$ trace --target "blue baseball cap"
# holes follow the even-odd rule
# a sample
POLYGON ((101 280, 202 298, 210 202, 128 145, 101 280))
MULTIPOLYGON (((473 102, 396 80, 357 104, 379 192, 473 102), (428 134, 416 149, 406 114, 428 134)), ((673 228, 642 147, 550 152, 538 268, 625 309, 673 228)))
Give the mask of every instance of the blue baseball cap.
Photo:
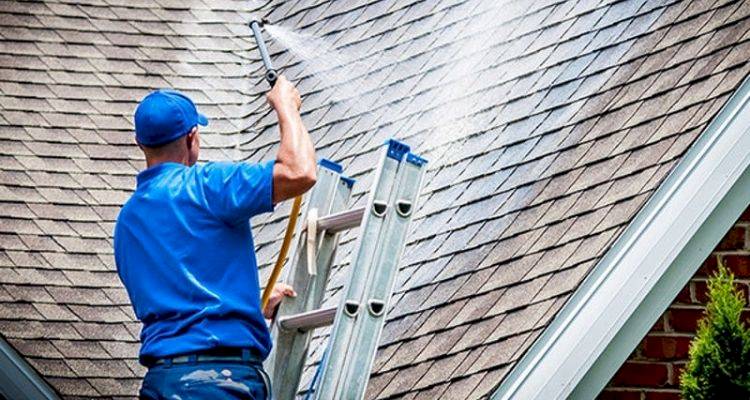
POLYGON ((155 90, 142 99, 137 108, 134 117, 136 138, 137 142, 145 146, 153 147, 168 143, 189 133, 198 124, 204 126, 208 125, 208 120, 204 115, 199 113, 193 101, 182 93, 170 90, 155 90))

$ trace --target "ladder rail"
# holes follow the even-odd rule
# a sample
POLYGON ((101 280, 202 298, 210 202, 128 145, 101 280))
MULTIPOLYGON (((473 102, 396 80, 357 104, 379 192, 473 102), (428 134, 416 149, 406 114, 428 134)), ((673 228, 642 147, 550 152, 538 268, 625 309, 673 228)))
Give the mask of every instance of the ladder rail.
POLYGON ((353 346, 348 349, 347 358, 350 364, 345 370, 342 382, 344 383, 340 399, 360 399, 364 397, 375 355, 383 329, 398 270, 400 260, 417 199, 419 187, 423 178, 423 168, 406 162, 402 167, 400 176, 401 182, 397 185, 398 190, 393 193, 391 203, 393 210, 386 218, 386 224, 380 249, 380 256, 369 287, 365 309, 360 317, 355 335, 352 339, 353 346))
POLYGON ((361 309, 361 300, 371 265, 377 249, 376 245, 378 241, 383 222, 382 215, 375 212, 374 206, 375 202, 385 202, 389 198, 394 176, 397 171, 398 162, 388 157, 385 150, 381 155, 374 186, 369 195, 366 208, 372 211, 365 213, 361 223, 360 234, 355 249, 349 274, 350 278, 345 286, 343 298, 338 307, 337 314, 329 339, 328 358, 323 368, 319 386, 315 392, 315 399, 338 399, 337 393, 340 389, 341 377, 346 359, 345 359, 354 327, 355 320, 361 309), (355 275, 360 279, 350 279, 355 275))
MULTIPOLYGON (((286 330, 279 327, 279 321, 288 316, 310 311, 319 307, 323 299, 330 266, 335 256, 338 238, 338 234, 327 234, 321 235, 314 261, 318 269, 315 275, 309 275, 305 250, 307 233, 301 232, 296 239, 297 244, 291 258, 291 262, 285 273, 284 281, 294 287, 298 294, 297 298, 287 298, 280 304, 276 319, 271 326, 271 333, 276 342, 264 365, 273 382, 284 382, 273 386, 273 397, 277 399, 292 399, 296 396, 297 390, 307 356, 312 331, 286 330)), ((308 214, 316 212, 323 216, 343 210, 350 200, 353 181, 341 176, 341 166, 326 160, 321 160, 318 170, 318 181, 308 197, 301 221, 306 221, 308 214)))
MULTIPOLYGON (((343 356, 344 361, 338 378, 339 384, 332 398, 341 399, 354 397, 346 397, 347 393, 351 388, 347 380, 352 374, 355 365, 367 364, 368 355, 357 350, 361 347, 362 335, 368 333, 363 331, 363 322, 371 314, 368 299, 371 285, 381 271, 382 260, 387 257, 383 243, 389 240, 388 234, 391 229, 393 221, 394 210, 391 206, 395 197, 401 193, 400 183, 403 181, 404 169, 400 164, 394 179, 393 189, 387 200, 387 206, 385 210, 381 232, 372 262, 373 267, 369 268, 366 280, 366 284, 361 295, 362 310, 353 324, 353 328, 350 333, 349 344, 343 356)), ((359 371, 360 378, 366 375, 363 369, 359 371)))

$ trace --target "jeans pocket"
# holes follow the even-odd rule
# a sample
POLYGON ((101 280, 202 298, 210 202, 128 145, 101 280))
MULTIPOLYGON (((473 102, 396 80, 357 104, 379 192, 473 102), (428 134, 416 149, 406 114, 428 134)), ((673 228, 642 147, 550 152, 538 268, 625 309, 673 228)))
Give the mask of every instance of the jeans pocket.
POLYGON ((261 366, 243 364, 201 363, 192 365, 188 364, 159 369, 151 369, 146 373, 140 393, 142 399, 171 398, 176 395, 182 398, 221 399, 242 399, 267 400, 272 398, 270 379, 261 366))

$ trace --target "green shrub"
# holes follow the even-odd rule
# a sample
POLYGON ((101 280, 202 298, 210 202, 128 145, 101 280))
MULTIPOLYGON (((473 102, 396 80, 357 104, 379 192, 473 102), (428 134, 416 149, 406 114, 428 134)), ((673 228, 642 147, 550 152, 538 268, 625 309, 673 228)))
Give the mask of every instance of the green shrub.
POLYGON ((734 277, 719 260, 719 271, 708 280, 709 300, 706 309, 706 315, 700 320, 697 335, 691 343, 689 354, 689 361, 682 375, 680 383, 683 397, 687 400, 730 399, 750 399, 750 331, 741 320, 741 313, 746 303, 742 293, 734 285, 734 277))

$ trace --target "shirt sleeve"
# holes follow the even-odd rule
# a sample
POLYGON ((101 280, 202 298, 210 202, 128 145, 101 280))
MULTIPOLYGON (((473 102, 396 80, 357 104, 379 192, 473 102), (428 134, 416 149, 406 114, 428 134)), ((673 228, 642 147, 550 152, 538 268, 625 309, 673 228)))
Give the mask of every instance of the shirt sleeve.
POLYGON ((262 163, 210 163, 205 166, 202 178, 207 206, 213 214, 228 223, 236 223, 247 220, 255 215, 273 211, 274 207, 272 199, 273 189, 273 174, 274 160, 262 163))

